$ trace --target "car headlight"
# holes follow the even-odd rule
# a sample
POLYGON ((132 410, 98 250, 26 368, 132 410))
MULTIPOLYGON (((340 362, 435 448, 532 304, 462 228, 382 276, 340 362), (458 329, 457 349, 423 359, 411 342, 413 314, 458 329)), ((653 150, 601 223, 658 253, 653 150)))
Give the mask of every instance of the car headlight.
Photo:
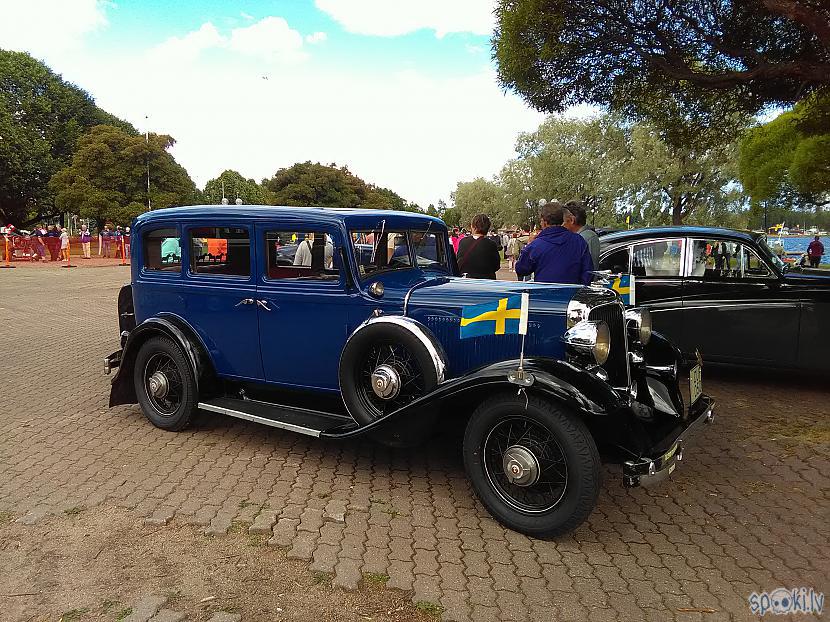
POLYGON ((647 345, 650 340, 652 332, 652 320, 650 311, 644 308, 632 308, 625 311, 625 320, 628 327, 633 338, 643 346, 647 345))
POLYGON ((574 325, 564 334, 563 339, 573 353, 584 356, 592 356, 598 365, 602 365, 607 361, 610 353, 610 332, 606 323, 601 321, 590 321, 584 320, 574 325))

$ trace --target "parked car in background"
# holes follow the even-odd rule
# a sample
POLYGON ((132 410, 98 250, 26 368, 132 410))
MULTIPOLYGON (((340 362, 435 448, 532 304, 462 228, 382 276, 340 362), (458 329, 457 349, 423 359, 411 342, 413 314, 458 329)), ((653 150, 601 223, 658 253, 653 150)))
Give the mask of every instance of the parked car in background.
POLYGON ((572 530, 590 514, 600 490, 600 445, 622 464, 622 484, 630 486, 659 482, 676 468, 694 427, 713 418, 714 401, 702 392, 700 367, 685 373, 679 351, 661 335, 652 334, 648 311, 625 309, 617 293, 604 288, 459 278, 445 223, 421 214, 385 211, 253 206, 197 207, 155 210, 139 216, 133 224, 131 283, 120 291, 118 304, 122 348, 105 359, 105 372, 115 369, 109 405, 137 403, 154 426, 173 431, 184 429, 201 409, 315 437, 346 439, 366 434, 392 445, 420 442, 455 422, 465 425, 462 455, 473 488, 493 516, 509 527, 533 536, 550 537, 572 530))
POLYGON ((665 334, 690 358, 698 350, 708 362, 802 369, 830 372, 830 273, 791 268, 769 249, 764 234, 717 228, 687 226, 646 228, 610 233, 601 236, 600 270, 635 275, 635 303, 650 310, 655 330, 665 334))

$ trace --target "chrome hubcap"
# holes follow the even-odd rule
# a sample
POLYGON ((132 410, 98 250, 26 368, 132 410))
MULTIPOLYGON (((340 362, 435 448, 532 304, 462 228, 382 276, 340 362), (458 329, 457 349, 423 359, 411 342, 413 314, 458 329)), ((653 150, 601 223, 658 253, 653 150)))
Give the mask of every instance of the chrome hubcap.
POLYGON ((169 391, 169 384, 166 375, 160 371, 156 371, 148 378, 147 382, 148 390, 152 396, 158 399, 162 399, 166 397, 169 391))
POLYGON ((510 482, 518 486, 531 486, 537 483, 539 479, 540 470, 538 460, 532 451, 521 445, 514 445, 507 448, 504 455, 503 462, 503 467, 505 474, 510 482))
POLYGON ((377 367, 372 374, 371 379, 373 392, 379 397, 386 400, 393 399, 400 393, 401 383, 399 372, 393 367, 385 364, 377 367))

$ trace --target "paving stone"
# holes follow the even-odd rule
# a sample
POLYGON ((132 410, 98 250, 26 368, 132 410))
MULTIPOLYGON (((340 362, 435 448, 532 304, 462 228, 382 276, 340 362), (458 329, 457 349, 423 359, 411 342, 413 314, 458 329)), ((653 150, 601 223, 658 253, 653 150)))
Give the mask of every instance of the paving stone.
POLYGON ((151 596, 143 596, 139 601, 132 606, 132 612, 122 620, 124 622, 146 622, 156 615, 167 602, 168 598, 161 596, 151 596))
POLYGON ((181 622, 187 618, 186 614, 182 612, 178 612, 170 609, 161 609, 158 613, 151 618, 149 622, 181 622))
POLYGON ((226 612, 215 612, 208 620, 208 622, 240 622, 242 618, 241 614, 230 613, 226 612))

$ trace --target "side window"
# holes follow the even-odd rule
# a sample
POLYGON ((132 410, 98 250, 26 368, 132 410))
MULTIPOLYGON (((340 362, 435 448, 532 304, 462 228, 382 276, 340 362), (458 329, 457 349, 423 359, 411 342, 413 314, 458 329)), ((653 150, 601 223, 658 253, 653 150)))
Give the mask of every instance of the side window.
POLYGON ((632 250, 631 273, 640 277, 672 277, 681 275, 681 261, 683 245, 683 239, 663 240, 635 245, 632 250))
POLYGON ((241 227, 199 227, 189 230, 190 250, 190 267, 191 273, 197 275, 250 276, 250 238, 247 228, 241 227))
POLYGON ((738 254, 740 245, 727 240, 713 239, 693 240, 692 248, 691 267, 690 277, 701 277, 707 280, 717 280, 734 277, 739 267, 739 259, 738 254))
POLYGON ((601 271, 608 270, 613 274, 622 274, 629 273, 629 268, 630 247, 624 247, 613 252, 601 260, 598 269, 601 271))
POLYGON ((374 273, 387 270, 411 267, 411 263, 406 232, 400 231, 376 230, 372 231, 353 231, 351 235, 355 258, 361 277, 365 277, 374 273))
POLYGON ((181 252, 180 239, 176 228, 164 228, 147 231, 142 236, 143 269, 153 271, 181 272, 181 252))
POLYGON ((294 231, 270 231, 265 233, 265 245, 267 252, 266 278, 273 280, 287 279, 339 280, 338 262, 335 258, 335 249, 331 237, 324 232, 294 231))
POLYGON ((410 233, 411 244, 414 250, 417 266, 424 269, 431 268, 439 268, 448 269, 447 256, 444 247, 444 237, 434 232, 428 232, 413 230, 410 233))
POLYGON ((741 274, 742 278, 768 278, 772 275, 765 262, 749 247, 742 245, 741 262, 741 274))

